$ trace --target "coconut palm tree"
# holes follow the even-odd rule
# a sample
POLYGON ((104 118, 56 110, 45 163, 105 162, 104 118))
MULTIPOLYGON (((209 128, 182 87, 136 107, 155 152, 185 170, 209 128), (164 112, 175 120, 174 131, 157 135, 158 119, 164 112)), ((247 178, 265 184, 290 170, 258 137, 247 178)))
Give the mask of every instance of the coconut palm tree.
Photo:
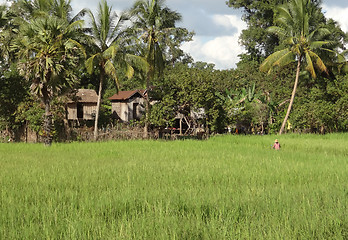
POLYGON ((297 61, 296 76, 295 81, 289 105, 284 120, 280 129, 279 134, 283 133, 284 129, 292 107, 299 79, 301 67, 305 66, 306 71, 308 71, 313 78, 316 78, 316 71, 323 72, 328 72, 327 68, 322 59, 318 54, 324 52, 332 57, 337 55, 333 50, 328 48, 332 42, 324 40, 331 32, 324 26, 310 26, 311 19, 318 13, 319 9, 309 0, 294 0, 284 5, 280 6, 276 9, 277 14, 275 20, 276 26, 273 26, 267 29, 271 33, 276 34, 286 47, 279 51, 275 52, 265 59, 265 60, 260 67, 260 71, 271 72, 274 67, 282 67, 294 62, 297 61))
POLYGON ((126 76, 130 78, 134 74, 134 70, 131 64, 137 64, 143 68, 145 64, 143 62, 142 58, 130 54, 126 54, 124 46, 124 39, 123 37, 126 33, 125 22, 128 18, 125 14, 117 15, 116 12, 112 11, 112 7, 107 4, 106 0, 102 0, 99 4, 97 18, 89 9, 87 12, 91 20, 90 43, 91 43, 92 55, 86 60, 85 64, 88 72, 91 74, 98 71, 99 75, 99 83, 97 107, 96 111, 94 131, 94 139, 97 140, 98 136, 98 121, 100 108, 103 83, 108 76, 116 82, 117 91, 119 86, 119 82, 116 69, 116 64, 120 65, 120 68, 126 70, 126 76))
POLYGON ((175 35, 176 28, 175 24, 182 19, 181 15, 165 6, 165 0, 137 0, 134 4, 130 12, 133 19, 133 25, 132 29, 135 31, 135 35, 139 37, 143 46, 143 54, 149 66, 146 76, 146 87, 147 91, 146 98, 146 115, 144 131, 144 137, 147 138, 148 134, 148 122, 150 109, 149 98, 150 83, 155 78, 156 74, 160 76, 163 72, 165 64, 165 59, 164 55, 166 46, 171 36, 175 35))
POLYGON ((20 73, 32 82, 31 89, 33 94, 41 100, 45 107, 44 124, 43 133, 45 145, 51 145, 52 141, 52 122, 50 108, 51 99, 58 94, 64 88, 71 88, 77 80, 74 71, 78 62, 79 58, 84 52, 82 47, 75 39, 76 30, 82 27, 83 21, 77 21, 70 24, 65 20, 54 16, 49 17, 35 18, 26 23, 21 25, 18 38, 12 46, 17 52, 17 56, 19 60, 18 66, 20 73))

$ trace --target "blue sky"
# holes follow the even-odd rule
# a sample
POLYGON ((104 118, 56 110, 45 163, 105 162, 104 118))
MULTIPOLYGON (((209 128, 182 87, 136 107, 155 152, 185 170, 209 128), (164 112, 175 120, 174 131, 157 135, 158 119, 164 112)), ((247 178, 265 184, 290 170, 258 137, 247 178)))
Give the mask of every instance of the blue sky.
MULTIPOLYGON (((227 69, 234 68, 239 60, 238 55, 243 52, 243 48, 238 43, 238 39, 241 31, 246 28, 246 24, 241 19, 241 12, 237 10, 227 7, 226 0, 167 0, 166 5, 172 9, 182 14, 183 20, 179 25, 195 32, 196 34, 193 41, 188 43, 183 44, 182 48, 192 56, 197 61, 203 61, 215 64, 217 69, 227 69)), ((323 0, 323 11, 327 17, 332 18, 340 23, 341 27, 344 31, 348 32, 348 0, 323 0)), ((76 12, 84 8, 89 8, 94 12, 99 1, 72 0, 72 6, 76 12)), ((108 3, 113 6, 113 9, 119 12, 131 7, 135 0, 108 0, 108 3)), ((1 3, 5 0, 0 0, 1 3)))

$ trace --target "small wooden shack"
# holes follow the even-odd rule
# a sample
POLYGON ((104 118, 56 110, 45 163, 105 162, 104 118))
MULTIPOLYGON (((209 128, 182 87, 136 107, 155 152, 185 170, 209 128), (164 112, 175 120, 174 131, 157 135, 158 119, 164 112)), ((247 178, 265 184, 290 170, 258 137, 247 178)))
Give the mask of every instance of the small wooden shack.
POLYGON ((78 89, 75 95, 68 101, 67 106, 67 119, 70 120, 94 120, 95 117, 97 104, 98 96, 95 90, 87 89, 78 89))
POLYGON ((110 101, 111 99, 112 107, 112 114, 113 118, 120 120, 123 122, 128 122, 132 120, 139 120, 142 116, 144 112, 144 95, 145 91, 143 90, 135 90, 131 91, 121 91, 109 98, 110 101))

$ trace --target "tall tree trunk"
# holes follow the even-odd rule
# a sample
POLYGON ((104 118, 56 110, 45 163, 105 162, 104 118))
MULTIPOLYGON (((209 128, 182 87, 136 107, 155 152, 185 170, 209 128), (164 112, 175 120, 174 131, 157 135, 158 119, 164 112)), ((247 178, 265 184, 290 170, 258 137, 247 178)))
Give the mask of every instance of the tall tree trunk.
POLYGON ((50 102, 48 98, 45 98, 44 100, 45 108, 45 112, 43 128, 44 132, 43 136, 44 138, 44 145, 47 146, 51 146, 52 142, 52 116, 50 110, 50 102))
POLYGON ((295 81, 294 86, 291 97, 287 112, 282 124, 281 128, 280 129, 279 134, 280 136, 283 132, 285 128, 286 123, 290 113, 293 103, 297 87, 299 78, 300 71, 301 59, 301 55, 298 59, 298 61, 296 73, 296 77, 295 81))
POLYGON ((103 66, 101 66, 100 71, 100 80, 99 84, 98 97, 96 111, 95 121, 94 128, 94 141, 97 141, 98 139, 98 123, 100 108, 101 100, 102 90, 104 75, 104 70, 103 66))
POLYGON ((147 139, 148 137, 149 118, 150 110, 149 93, 149 85, 150 79, 149 81, 149 76, 147 76, 146 84, 146 88, 145 103, 145 124, 144 129, 143 138, 147 139))

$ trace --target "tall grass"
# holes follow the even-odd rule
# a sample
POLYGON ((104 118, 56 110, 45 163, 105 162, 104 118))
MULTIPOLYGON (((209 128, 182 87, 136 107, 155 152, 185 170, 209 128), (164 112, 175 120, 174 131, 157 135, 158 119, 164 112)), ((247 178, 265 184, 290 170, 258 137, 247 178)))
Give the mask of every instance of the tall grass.
POLYGON ((219 136, 206 141, 136 141, 89 143, 55 144, 48 149, 41 145, 19 144, 0 144, 0 183, 1 187, 0 210, 0 239, 348 239, 348 134, 320 135, 285 135, 280 137, 281 151, 271 150, 273 136, 219 136))

